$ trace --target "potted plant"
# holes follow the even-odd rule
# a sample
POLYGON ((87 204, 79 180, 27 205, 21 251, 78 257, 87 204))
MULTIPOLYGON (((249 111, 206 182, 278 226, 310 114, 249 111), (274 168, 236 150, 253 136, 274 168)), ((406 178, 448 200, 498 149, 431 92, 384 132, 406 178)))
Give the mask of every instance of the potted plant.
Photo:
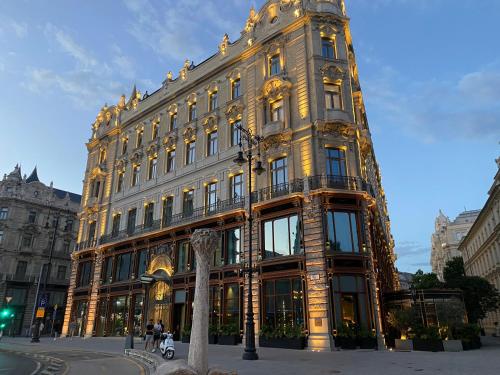
POLYGON ((409 335, 410 327, 414 324, 415 320, 415 309, 412 307, 407 309, 397 310, 393 310, 388 313, 387 320, 390 326, 399 331, 399 338, 395 338, 395 346, 396 350, 403 351, 411 351, 413 348, 413 341, 409 339, 409 335))
POLYGON ((469 350, 478 349, 482 346, 480 336, 480 329, 477 325, 473 324, 464 324, 454 327, 454 337, 462 341, 463 350, 469 350))
POLYGON ((184 343, 190 343, 191 326, 189 325, 185 325, 182 330, 181 335, 181 342, 184 343))
POLYGON ((338 330, 335 339, 335 345, 340 348, 345 350, 346 349, 357 349, 357 344, 356 333, 354 327, 351 327, 345 324, 343 324, 338 330))
POLYGON ((292 349, 303 350, 306 344, 306 337, 303 331, 302 325, 292 324, 288 323, 274 327, 265 324, 261 328, 259 336, 259 346, 264 347, 271 347, 287 349, 292 349))
POLYGON ((434 326, 427 327, 420 327, 416 330, 414 339, 413 340, 413 349, 417 351, 430 351, 435 352, 444 351, 443 345, 439 331, 438 327, 434 326))
POLYGON ((217 344, 219 331, 219 327, 216 325, 210 324, 208 330, 208 334, 209 344, 217 344))
POLYGON ((224 324, 220 326, 218 340, 218 344, 223 345, 237 345, 239 340, 239 330, 236 324, 224 324))
POLYGON ((447 301, 449 302, 436 304, 436 312, 439 320, 440 326, 439 330, 442 338, 444 351, 449 352, 454 352, 463 351, 462 341, 455 336, 455 327, 463 325, 463 322, 465 314, 465 310, 463 304, 459 301, 447 301))
POLYGON ((358 346, 362 349, 377 349, 377 339, 375 333, 366 329, 361 329, 358 334, 357 337, 358 346))

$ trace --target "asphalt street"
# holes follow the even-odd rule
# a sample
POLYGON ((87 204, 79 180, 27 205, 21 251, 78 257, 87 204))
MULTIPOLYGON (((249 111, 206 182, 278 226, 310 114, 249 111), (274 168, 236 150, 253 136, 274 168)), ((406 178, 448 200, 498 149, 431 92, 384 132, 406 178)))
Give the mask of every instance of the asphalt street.
POLYGON ((5 352, 0 349, 0 375, 20 374, 32 374, 36 372, 39 368, 41 366, 39 362, 34 359, 21 355, 16 354, 11 352, 5 352))

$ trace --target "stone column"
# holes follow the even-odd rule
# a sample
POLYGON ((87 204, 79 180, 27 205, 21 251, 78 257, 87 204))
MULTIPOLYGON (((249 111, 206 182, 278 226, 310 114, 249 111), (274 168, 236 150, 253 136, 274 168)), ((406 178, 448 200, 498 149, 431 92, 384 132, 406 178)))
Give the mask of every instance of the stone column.
POLYGON ((94 267, 92 281, 90 287, 90 294, 89 301, 86 314, 87 314, 87 319, 85 331, 85 338, 92 337, 94 329, 95 318, 97 310, 97 304, 99 292, 99 289, 101 282, 102 265, 104 258, 103 249, 96 249, 95 252, 94 263, 94 267))
POLYGON ((218 242, 218 236, 217 232, 211 229, 198 229, 192 234, 191 241, 196 257, 196 281, 194 301, 192 325, 188 358, 188 365, 196 370, 199 375, 206 375, 208 371, 208 327, 209 305, 209 278, 210 262, 218 242))
POLYGON ((78 266, 78 257, 74 251, 71 255, 71 269, 70 282, 68 292, 67 300, 65 310, 64 320, 61 337, 67 336, 68 332, 69 323, 72 321, 73 317, 71 316, 73 301, 73 296, 74 290, 76 286, 76 281, 78 266))

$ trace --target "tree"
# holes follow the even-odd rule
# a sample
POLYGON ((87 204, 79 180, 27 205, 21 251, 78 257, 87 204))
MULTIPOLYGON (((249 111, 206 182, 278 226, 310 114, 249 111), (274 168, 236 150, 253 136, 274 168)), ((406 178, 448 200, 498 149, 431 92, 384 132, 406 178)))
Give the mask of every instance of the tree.
POLYGON ((412 284, 413 288, 418 289, 427 289, 442 288, 444 284, 438 279, 436 274, 432 273, 424 273, 420 268, 413 276, 411 284, 412 284))
POLYGON ((447 262, 443 273, 445 281, 445 286, 448 288, 458 289, 462 290, 465 305, 470 323, 476 323, 481 319, 485 318, 488 312, 497 310, 500 306, 500 295, 497 289, 485 279, 477 276, 466 276, 464 266, 463 259, 458 256, 447 262))

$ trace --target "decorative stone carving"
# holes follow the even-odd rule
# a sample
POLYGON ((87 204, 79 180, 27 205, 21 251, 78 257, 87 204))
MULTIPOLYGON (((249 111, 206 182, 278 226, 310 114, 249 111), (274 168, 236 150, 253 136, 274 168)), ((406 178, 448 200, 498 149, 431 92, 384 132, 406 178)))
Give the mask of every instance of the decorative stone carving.
POLYGON ((291 82, 280 77, 274 77, 264 83, 261 91, 262 93, 262 98, 265 98, 269 100, 276 100, 288 95, 289 95, 290 91, 292 87, 292 83, 291 82))
POLYGON ((124 171, 128 162, 126 159, 118 159, 115 164, 116 169, 119 171, 124 171))
POLYGON ((191 332, 188 359, 188 365, 195 369, 199 375, 208 373, 208 327, 209 305, 209 278, 210 262, 213 258, 214 252, 218 244, 219 237, 216 231, 209 229, 197 229, 191 237, 191 241, 196 259, 196 292, 194 297, 193 310, 193 322, 191 332))
POLYGON ((186 102, 189 103, 195 103, 197 99, 196 93, 193 93, 189 94, 186 98, 186 102))
POLYGON ((206 133, 209 133, 213 131, 217 130, 218 124, 217 116, 211 115, 205 119, 203 125, 204 129, 206 133))
POLYGON ((372 143, 371 138, 368 132, 368 130, 363 130, 360 132, 359 139, 359 144, 361 155, 365 158, 368 156, 371 151, 372 147, 372 143))
POLYGON ((330 135, 343 137, 346 138, 353 137, 356 133, 356 127, 352 124, 348 123, 336 122, 318 122, 316 125, 318 131, 324 136, 330 135))
POLYGON ((147 148, 147 152, 146 150, 148 156, 151 157, 158 153, 158 147, 156 143, 156 142, 152 144, 147 148))
POLYGON ((326 64, 321 68, 320 69, 322 76, 328 80, 332 82, 336 82, 341 81, 347 78, 347 72, 342 69, 341 67, 334 65, 330 64, 326 64))
POLYGON ((142 150, 138 150, 134 152, 131 157, 130 160, 133 164, 140 164, 142 160, 143 156, 143 154, 142 150))
POLYGON ((192 124, 186 127, 183 134, 184 141, 187 142, 191 141, 196 139, 196 137, 197 127, 192 124))
POLYGON ((228 122, 232 122, 242 118, 244 109, 244 105, 240 103, 238 103, 230 106, 225 112, 226 118, 228 122))
POLYGON ((187 79, 187 75, 188 71, 192 68, 192 62, 188 59, 186 59, 182 69, 180 71, 179 77, 180 75, 180 77, 183 81, 187 79))
POLYGON ((240 78, 241 74, 239 69, 235 69, 228 74, 226 76, 227 79, 233 81, 240 78))
POLYGON ((253 30, 258 20, 258 15, 253 6, 252 6, 250 10, 249 16, 246 22, 245 29, 246 32, 254 31, 253 30))
POLYGON ((278 152, 286 151, 291 146, 292 131, 288 129, 288 131, 273 135, 266 137, 262 143, 262 147, 268 154, 278 152))
POLYGON ((219 52, 224 56, 226 55, 229 44, 230 45, 228 33, 224 34, 222 41, 219 46, 219 52))
POLYGON ((176 131, 172 131, 166 135, 163 140, 163 146, 168 150, 174 149, 176 147, 177 139, 178 139, 176 131))

